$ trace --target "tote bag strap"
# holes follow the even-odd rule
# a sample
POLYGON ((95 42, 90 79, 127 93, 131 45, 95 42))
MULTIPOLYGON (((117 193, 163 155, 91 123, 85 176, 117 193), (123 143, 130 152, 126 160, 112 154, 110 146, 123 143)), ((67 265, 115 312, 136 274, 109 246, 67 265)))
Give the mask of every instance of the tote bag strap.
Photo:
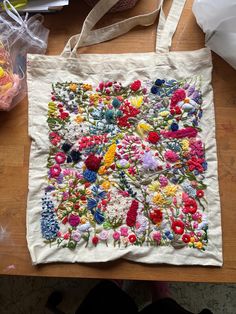
POLYGON ((168 52, 171 46, 172 40, 172 38, 175 32, 182 13, 186 0, 173 0, 168 16, 166 18, 162 8, 161 9, 158 26, 157 28, 156 47, 156 52, 162 52, 160 53, 168 52))
POLYGON ((92 31, 92 29, 101 18, 120 0, 100 0, 93 8, 88 15, 85 20, 82 27, 81 33, 73 36, 69 39, 62 53, 61 52, 61 56, 66 57, 76 57, 78 48, 95 44, 103 42, 112 39, 121 35, 127 32, 134 27, 138 25, 144 26, 148 26, 154 23, 162 5, 163 0, 157 0, 157 8, 152 12, 144 14, 129 18, 124 20, 102 28, 92 31))

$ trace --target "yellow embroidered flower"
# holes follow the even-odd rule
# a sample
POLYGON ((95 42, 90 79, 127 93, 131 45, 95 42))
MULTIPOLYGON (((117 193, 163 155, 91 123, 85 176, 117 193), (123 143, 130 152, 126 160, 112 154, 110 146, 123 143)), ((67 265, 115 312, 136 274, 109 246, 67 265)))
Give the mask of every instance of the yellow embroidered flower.
POLYGON ((80 107, 79 106, 78 110, 81 115, 85 110, 84 108, 80 107))
POLYGON ((189 147, 189 140, 185 139, 184 138, 181 142, 181 146, 184 151, 188 151, 189 147))
POLYGON ((161 193, 156 193, 153 198, 152 200, 155 204, 159 205, 163 205, 165 203, 165 199, 163 197, 161 193))
POLYGON ((107 167, 108 167, 113 163, 115 155, 116 149, 116 145, 115 143, 111 145, 108 149, 105 155, 104 156, 104 166, 107 167))
POLYGON ((159 115, 163 117, 165 117, 169 115, 169 111, 161 111, 163 112, 159 112, 159 115))
POLYGON ((141 122, 137 125, 136 129, 137 133, 142 137, 144 137, 145 133, 146 133, 152 130, 152 126, 146 123, 142 122, 141 122))
POLYGON ((104 181, 101 185, 102 188, 107 191, 110 189, 111 185, 110 181, 106 180, 108 181, 104 181))
POLYGON ((0 78, 2 78, 5 74, 5 72, 1 66, 0 67, 0 78))
POLYGON ((90 223, 94 221, 94 218, 92 214, 90 213, 87 214, 87 219, 88 219, 90 223))
POLYGON ((75 119, 75 122, 79 123, 78 124, 84 121, 84 118, 82 116, 78 115, 77 115, 75 119))
POLYGON ((91 104, 96 105, 98 104, 100 96, 97 94, 94 94, 90 95, 89 99, 91 104))
POLYGON ((86 188, 85 190, 85 194, 88 195, 90 195, 92 193, 90 189, 86 188))
POLYGON ((196 243, 195 242, 195 246, 199 249, 202 249, 203 245, 200 241, 196 243))
POLYGON ((178 186, 174 185, 168 185, 163 189, 163 193, 164 192, 166 196, 175 196, 176 193, 178 189, 178 186))
POLYGON ((106 167, 104 166, 100 166, 99 170, 98 171, 99 176, 100 175, 104 175, 107 171, 106 167))
POLYGON ((160 187, 160 183, 157 181, 155 181, 149 185, 148 186, 149 191, 157 192, 158 191, 160 187))
POLYGON ((129 100, 132 106, 137 107, 135 108, 139 108, 143 103, 143 96, 137 96, 135 97, 130 97, 129 100))
POLYGON ((57 111, 57 107, 55 103, 51 101, 51 102, 48 103, 48 115, 53 117, 54 116, 56 115, 57 111))
POLYGON ((77 84, 73 83, 72 82, 69 86, 70 90, 74 92, 76 92, 76 90, 78 86, 77 84))
POLYGON ((83 84, 82 86, 83 90, 87 91, 92 90, 92 85, 90 84, 83 84))
POLYGON ((80 223, 83 224, 85 224, 88 220, 89 219, 85 216, 82 216, 80 219, 80 223))

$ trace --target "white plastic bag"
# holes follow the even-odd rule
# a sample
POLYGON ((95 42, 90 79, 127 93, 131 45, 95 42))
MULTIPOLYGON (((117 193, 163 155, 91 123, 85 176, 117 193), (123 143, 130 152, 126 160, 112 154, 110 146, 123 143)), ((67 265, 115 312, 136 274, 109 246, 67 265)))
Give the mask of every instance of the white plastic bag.
POLYGON ((197 22, 204 32, 205 34, 205 40, 206 46, 226 60, 230 65, 236 69, 236 0, 195 0, 193 6, 193 12, 197 20, 197 22))
POLYGON ((4 110, 8 111, 13 108, 16 104, 20 102, 26 94, 26 81, 25 77, 26 69, 26 57, 27 53, 35 53, 40 54, 46 52, 49 30, 42 25, 43 20, 43 16, 39 14, 34 15, 29 18, 27 13, 23 18, 11 4, 8 0, 4 0, 3 2, 6 12, 0 14, 0 110, 4 110))

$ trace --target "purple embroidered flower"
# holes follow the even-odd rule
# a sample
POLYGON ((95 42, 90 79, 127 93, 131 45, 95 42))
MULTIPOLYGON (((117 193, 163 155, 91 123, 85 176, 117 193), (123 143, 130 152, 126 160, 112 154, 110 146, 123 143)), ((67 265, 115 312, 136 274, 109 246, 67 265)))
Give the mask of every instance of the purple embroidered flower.
POLYGON ((81 238, 81 233, 77 230, 72 230, 71 237, 74 241, 79 242, 81 238))
POLYGON ((79 216, 74 214, 70 214, 68 221, 71 226, 74 227, 78 226, 80 222, 80 218, 79 216))
POLYGON ((151 151, 147 151, 149 152, 145 152, 143 158, 143 168, 146 170, 154 170, 156 169, 158 164, 157 161, 152 155, 151 151))
POLYGON ((159 179, 159 181, 161 185, 161 187, 164 187, 168 185, 168 180, 165 176, 161 175, 159 179))
POLYGON ((100 240, 105 241, 107 240, 109 235, 108 231, 104 230, 102 230, 99 235, 100 240))

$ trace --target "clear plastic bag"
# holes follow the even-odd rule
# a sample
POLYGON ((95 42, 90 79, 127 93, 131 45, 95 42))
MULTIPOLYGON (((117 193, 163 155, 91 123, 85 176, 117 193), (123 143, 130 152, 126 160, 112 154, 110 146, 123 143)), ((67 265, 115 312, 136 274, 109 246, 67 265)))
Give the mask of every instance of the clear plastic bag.
POLYGON ((197 22, 204 32, 206 34, 205 39, 206 46, 208 46, 211 50, 215 52, 223 58, 236 69, 236 0, 195 0, 193 6, 193 12, 196 18, 197 22))
POLYGON ((25 78, 26 68, 26 57, 27 53, 36 53, 41 54, 46 52, 49 30, 42 25, 43 21, 43 15, 37 14, 29 18, 27 13, 23 19, 11 4, 10 4, 8 0, 4 0, 3 2, 6 12, 0 14, 0 110, 11 110, 19 101, 23 99, 26 94, 26 82, 25 78))

